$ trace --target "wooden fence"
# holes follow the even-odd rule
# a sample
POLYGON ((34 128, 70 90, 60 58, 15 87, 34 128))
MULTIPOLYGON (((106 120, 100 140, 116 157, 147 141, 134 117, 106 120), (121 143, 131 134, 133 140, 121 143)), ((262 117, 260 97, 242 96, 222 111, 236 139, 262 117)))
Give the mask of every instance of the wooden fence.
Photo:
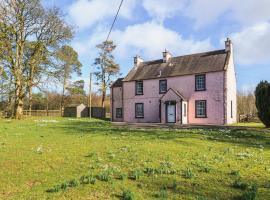
MULTIPOLYGON (((106 112, 105 108, 99 107, 92 107, 91 110, 91 115, 93 118, 104 119, 106 118, 106 112)), ((88 117, 89 115, 89 107, 87 108, 88 110, 88 117)))
POLYGON ((24 110, 23 113, 24 116, 45 116, 56 117, 60 117, 61 115, 61 110, 34 110, 30 111, 28 110, 24 110))

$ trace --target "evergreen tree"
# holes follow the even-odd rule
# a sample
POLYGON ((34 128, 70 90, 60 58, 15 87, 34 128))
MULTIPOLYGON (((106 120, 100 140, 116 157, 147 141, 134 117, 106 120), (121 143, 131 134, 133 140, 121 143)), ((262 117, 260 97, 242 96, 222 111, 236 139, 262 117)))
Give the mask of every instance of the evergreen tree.
POLYGON ((263 122, 266 127, 270 127, 270 83, 269 83, 266 81, 261 81, 256 88, 255 94, 256 98, 256 106, 258 110, 258 116, 262 122, 263 122))

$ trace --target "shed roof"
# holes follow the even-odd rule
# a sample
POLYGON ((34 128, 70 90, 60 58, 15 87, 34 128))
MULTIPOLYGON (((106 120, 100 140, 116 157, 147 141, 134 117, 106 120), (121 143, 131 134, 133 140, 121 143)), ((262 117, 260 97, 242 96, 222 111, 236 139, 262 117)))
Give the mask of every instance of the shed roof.
POLYGON ((225 49, 219 50, 207 52, 188 55, 169 58, 171 59, 164 64, 162 59, 144 62, 138 66, 133 68, 124 79, 123 81, 129 81, 140 80, 161 78, 177 76, 203 73, 221 71, 225 70, 226 62, 229 54, 225 49))
POLYGON ((124 78, 119 78, 110 86, 113 87, 122 87, 123 83, 122 82, 124 78))

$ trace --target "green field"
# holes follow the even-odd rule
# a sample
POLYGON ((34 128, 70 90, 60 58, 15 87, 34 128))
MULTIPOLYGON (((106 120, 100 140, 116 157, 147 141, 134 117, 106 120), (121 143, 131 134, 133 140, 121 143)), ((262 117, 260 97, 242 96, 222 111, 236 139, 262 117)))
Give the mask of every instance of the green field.
POLYGON ((112 127, 109 122, 85 119, 37 118, 31 118, 19 121, 0 119, 0 199, 133 199, 172 199, 193 199, 197 200, 216 199, 251 199, 255 196, 260 200, 270 199, 270 130, 260 128, 206 129, 184 129, 180 130, 168 129, 133 129, 112 127))

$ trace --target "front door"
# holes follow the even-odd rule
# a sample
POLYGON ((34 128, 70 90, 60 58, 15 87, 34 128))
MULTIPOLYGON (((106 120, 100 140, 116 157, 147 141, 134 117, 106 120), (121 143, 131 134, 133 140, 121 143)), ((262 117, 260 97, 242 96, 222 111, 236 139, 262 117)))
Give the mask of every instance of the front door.
POLYGON ((176 105, 174 104, 168 104, 166 105, 167 107, 167 123, 175 123, 176 121, 176 105))

